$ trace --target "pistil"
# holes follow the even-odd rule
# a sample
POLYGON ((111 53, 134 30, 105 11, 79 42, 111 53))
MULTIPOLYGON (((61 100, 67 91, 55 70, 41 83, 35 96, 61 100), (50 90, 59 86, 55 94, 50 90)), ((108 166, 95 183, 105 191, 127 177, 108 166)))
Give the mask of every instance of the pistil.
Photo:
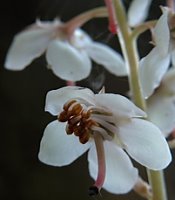
POLYGON ((91 196, 98 195, 104 183, 105 179, 106 170, 105 155, 104 146, 103 142, 104 142, 102 135, 97 132, 94 132, 93 135, 96 147, 97 158, 98 166, 98 171, 97 178, 94 184, 94 185, 89 188, 89 195, 91 196))

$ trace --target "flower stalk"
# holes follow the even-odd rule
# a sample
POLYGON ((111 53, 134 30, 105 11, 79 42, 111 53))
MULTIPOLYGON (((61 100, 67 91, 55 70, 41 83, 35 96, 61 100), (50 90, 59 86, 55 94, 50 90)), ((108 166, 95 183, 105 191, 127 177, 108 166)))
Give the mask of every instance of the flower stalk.
POLYGON ((144 32, 150 29, 154 28, 154 27, 156 24, 157 20, 150 20, 152 21, 148 21, 141 24, 135 27, 134 28, 132 32, 132 37, 135 39, 137 39, 138 36, 144 32))
POLYGON ((98 173, 97 178, 94 184, 94 185, 89 188, 89 194, 90 196, 97 195, 102 187, 104 183, 106 171, 105 156, 104 148, 103 141, 104 143, 102 136, 98 132, 94 132, 93 135, 95 143, 97 153, 98 167, 98 173))
POLYGON ((140 107, 143 110, 147 109, 146 108, 145 102, 141 92, 141 88, 139 80, 138 69, 139 61, 137 49, 136 45, 136 41, 132 36, 132 31, 129 26, 127 22, 125 11, 122 4, 120 0, 113 0, 116 12, 116 16, 118 25, 118 35, 120 43, 125 60, 127 66, 129 71, 130 76, 129 77, 129 81, 131 92, 133 96, 133 99, 136 105, 140 107))
POLYGON ((107 7, 109 16, 108 19, 109 17, 109 29, 111 33, 116 34, 117 32, 117 24, 116 20, 114 7, 112 5, 112 0, 105 0, 105 3, 107 7))
POLYGON ((104 7, 97 7, 99 8, 95 8, 88 11, 84 12, 81 14, 73 18, 63 25, 62 29, 69 35, 71 35, 75 30, 76 29, 80 27, 84 24, 90 20, 95 18, 99 18, 108 17, 108 13, 106 8, 104 7))
POLYGON ((164 176, 163 170, 159 171, 155 171, 147 169, 148 179, 150 184, 152 188, 153 193, 153 197, 149 199, 152 200, 167 200, 166 189, 165 185, 164 176))
POLYGON ((77 84, 73 81, 66 81, 66 85, 69 86, 75 86, 77 84))
MULTIPOLYGON (((115 6, 116 16, 118 27, 118 36, 122 50, 125 60, 126 63, 129 70, 129 82, 132 96, 133 100, 137 106, 144 110, 146 110, 146 104, 142 94, 139 78, 138 68, 139 66, 139 62, 138 53, 136 45, 136 37, 133 37, 133 32, 129 26, 127 22, 126 13, 123 5, 121 0, 113 0, 113 5, 115 6)), ((149 182, 152 188, 153 196, 148 200, 167 200, 165 186, 163 175, 163 171, 155 171, 147 169, 147 171, 149 182)))

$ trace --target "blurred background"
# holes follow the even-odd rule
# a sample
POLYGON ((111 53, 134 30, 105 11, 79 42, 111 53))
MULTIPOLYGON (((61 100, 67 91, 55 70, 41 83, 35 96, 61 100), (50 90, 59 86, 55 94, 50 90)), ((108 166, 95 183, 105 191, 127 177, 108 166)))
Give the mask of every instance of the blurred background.
MULTIPOLYGON (((56 200, 61 199, 65 200, 72 199, 80 199, 89 200, 90 198, 87 193, 88 188, 93 182, 88 173, 88 163, 85 155, 75 161, 72 165, 60 168, 45 165, 38 160, 38 153, 40 142, 44 129, 48 123, 55 118, 48 113, 44 112, 45 96, 49 90, 56 89, 65 85, 65 81, 58 78, 49 70, 46 67, 45 57, 43 56, 37 59, 23 71, 9 71, 4 68, 4 60, 8 49, 13 39, 14 35, 30 24, 35 22, 36 17, 45 20, 51 20, 58 16, 64 21, 68 20, 72 17, 84 11, 104 4, 102 0, 95 0, 91 1, 87 0, 63 0, 32 0, 28 1, 12 0, 4 0, 0 7, 0 103, 0 163, 0 199, 5 200, 56 200)), ((95 64, 90 77, 76 84, 87 86, 97 92, 104 84, 107 92, 119 93, 125 95, 128 90, 128 83, 126 78, 117 78, 110 74, 101 66, 95 64)), ((108 24, 106 19, 96 19, 89 22, 82 27, 92 36, 94 40, 106 43, 116 50, 120 51, 119 45, 116 37, 110 34, 107 28, 108 24)), ((173 162, 165 171, 169 200, 175 200, 175 167, 173 162)), ((132 191, 126 195, 113 195, 103 190, 101 190, 102 197, 97 197, 97 199, 116 200, 142 200, 139 196, 132 191)), ((151 38, 149 33, 144 33, 139 40, 140 56, 146 55, 152 46, 148 44, 151 38)), ((153 0, 148 19, 154 19, 159 17, 161 13, 158 5, 165 5, 165 1, 153 0)), ((146 179, 145 170, 136 163, 133 164, 140 168, 140 174, 146 179)), ((131 1, 123 0, 127 9, 131 1)))

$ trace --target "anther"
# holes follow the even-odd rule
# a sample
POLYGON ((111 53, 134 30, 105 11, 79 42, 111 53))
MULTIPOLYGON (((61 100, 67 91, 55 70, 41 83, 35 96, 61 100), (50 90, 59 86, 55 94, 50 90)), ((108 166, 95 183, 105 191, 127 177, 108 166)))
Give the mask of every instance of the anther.
POLYGON ((58 117, 58 121, 62 122, 66 122, 68 119, 67 112, 66 111, 62 111, 58 117))
POLYGON ((79 141, 83 144, 87 143, 90 137, 89 132, 89 130, 82 130, 82 131, 79 137, 79 141))
POLYGON ((69 119, 68 118, 68 123, 72 125, 76 125, 81 119, 81 116, 80 115, 76 116, 77 115, 74 116, 69 119))
POLYGON ((74 127, 72 125, 68 124, 66 126, 66 133, 69 135, 73 134, 74 130, 74 127))
MULTIPOLYGON (((75 115, 79 114, 82 110, 82 106, 79 104, 75 104, 70 112, 74 114, 75 115)), ((69 109, 68 110, 69 112, 69 109)))
POLYGON ((82 127, 77 125, 78 126, 74 126, 74 132, 75 136, 79 136, 78 137, 82 134, 82 127))
POLYGON ((76 100, 72 100, 68 101, 68 102, 64 104, 63 108, 66 112, 72 104, 76 102, 76 100))

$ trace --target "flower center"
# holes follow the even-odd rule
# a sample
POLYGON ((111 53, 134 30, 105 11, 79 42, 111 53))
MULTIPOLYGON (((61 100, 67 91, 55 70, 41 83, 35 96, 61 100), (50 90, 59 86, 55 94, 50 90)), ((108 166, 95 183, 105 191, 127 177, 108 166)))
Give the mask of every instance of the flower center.
POLYGON ((59 122, 67 122, 66 130, 67 134, 74 134, 74 135, 79 137, 79 141, 83 144, 84 144, 89 141, 90 137, 93 137, 93 132, 97 132, 102 135, 103 139, 111 140, 116 130, 116 128, 114 124, 114 120, 111 112, 107 111, 106 109, 100 108, 96 106, 88 106, 84 104, 81 104, 79 101, 75 100, 71 100, 67 102, 63 105, 63 110, 58 117, 59 122))
POLYGON ((63 110, 58 117, 59 122, 67 122, 66 130, 67 134, 73 134, 79 137, 79 141, 83 144, 89 141, 90 137, 93 137, 95 143, 97 156, 98 168, 98 172, 96 180, 93 186, 90 187, 88 192, 90 196, 98 195, 99 192, 104 183, 105 179, 106 171, 105 154, 103 140, 112 140, 114 135, 117 130, 115 119, 112 114, 107 108, 95 106, 89 103, 85 100, 80 98, 76 100, 71 100, 65 103, 63 107, 63 110))

